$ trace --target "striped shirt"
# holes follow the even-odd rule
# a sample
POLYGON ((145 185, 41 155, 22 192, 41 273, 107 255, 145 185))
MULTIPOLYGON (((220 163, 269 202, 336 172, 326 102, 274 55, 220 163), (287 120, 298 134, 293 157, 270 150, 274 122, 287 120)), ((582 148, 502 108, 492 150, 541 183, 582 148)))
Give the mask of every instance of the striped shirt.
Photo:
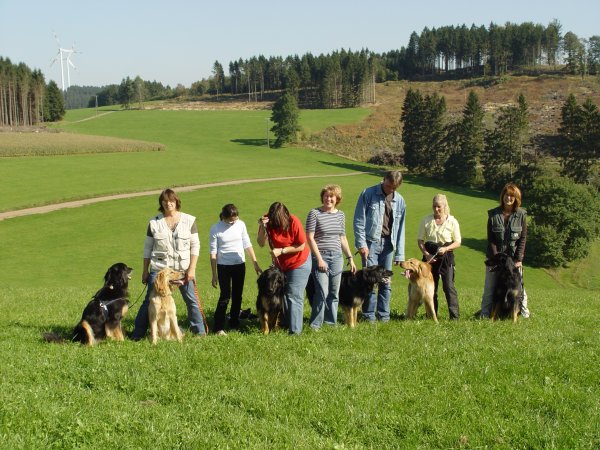
POLYGON ((319 251, 326 251, 341 252, 341 245, 340 236, 345 236, 345 216, 343 212, 339 210, 333 213, 321 211, 319 207, 309 211, 306 223, 306 233, 314 232, 314 238, 319 251))

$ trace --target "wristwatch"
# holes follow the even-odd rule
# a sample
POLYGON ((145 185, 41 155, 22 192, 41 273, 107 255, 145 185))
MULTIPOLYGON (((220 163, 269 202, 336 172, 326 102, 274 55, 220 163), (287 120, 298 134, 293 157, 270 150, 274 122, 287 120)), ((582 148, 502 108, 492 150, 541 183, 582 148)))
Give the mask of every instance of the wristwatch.
POLYGON ((281 254, 285 254, 286 252, 285 251, 285 247, 284 247, 282 248, 281 249, 281 254))

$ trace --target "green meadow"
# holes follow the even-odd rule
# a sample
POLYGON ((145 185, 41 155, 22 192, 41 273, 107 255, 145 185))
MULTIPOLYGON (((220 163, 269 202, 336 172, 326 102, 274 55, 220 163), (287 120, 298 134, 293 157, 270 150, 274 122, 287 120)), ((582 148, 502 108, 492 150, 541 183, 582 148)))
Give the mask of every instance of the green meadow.
MULTIPOLYGON (((599 448, 600 393, 598 305, 599 271, 593 264, 599 253, 597 244, 588 259, 573 267, 553 272, 525 267, 525 279, 532 317, 516 324, 475 320, 483 287, 486 211, 497 202, 494 194, 442 185, 407 175, 400 191, 407 201, 406 257, 417 257, 416 234, 419 221, 429 211, 434 193, 447 193, 452 212, 462 225, 463 245, 456 252, 461 321, 450 324, 441 290, 439 326, 422 317, 409 322, 398 319, 406 304, 406 281, 395 267, 391 323, 359 326, 352 331, 341 325, 292 337, 281 331, 263 337, 255 320, 244 321, 240 332, 197 338, 187 333, 183 343, 107 342, 90 349, 71 343, 47 344, 41 334, 50 330, 67 337, 111 264, 122 260, 135 269, 130 286, 132 308, 123 325, 130 332, 140 303, 142 250, 147 221, 158 209, 157 195, 107 202, 0 221, 0 283, 0 370, 0 448, 359 448, 599 448)), ((351 220, 359 191, 380 181, 380 171, 368 165, 304 148, 267 149, 268 111, 117 111, 104 115, 85 110, 69 112, 61 127, 65 132, 162 143, 165 151, 49 156, 8 157, 0 159, 0 184, 3 194, 2 211, 108 194, 240 180, 256 181, 182 192, 182 210, 197 217, 202 247, 197 273, 198 288, 210 327, 219 291, 210 287, 210 268, 207 250, 208 232, 224 203, 236 203, 252 237, 256 234, 256 219, 277 199, 303 220, 310 208, 318 206, 320 188, 331 181, 342 185, 349 240, 353 242, 351 220), (269 178, 309 176, 313 178, 274 180, 269 178)), ((301 121, 309 133, 337 124, 363 120, 369 109, 337 111, 302 111, 301 121)), ((243 307, 255 309, 256 285, 252 267, 248 266, 243 307)), ((187 327, 184 303, 176 293, 180 324, 187 327)), ((269 264, 267 249, 255 248, 263 268, 269 264)))

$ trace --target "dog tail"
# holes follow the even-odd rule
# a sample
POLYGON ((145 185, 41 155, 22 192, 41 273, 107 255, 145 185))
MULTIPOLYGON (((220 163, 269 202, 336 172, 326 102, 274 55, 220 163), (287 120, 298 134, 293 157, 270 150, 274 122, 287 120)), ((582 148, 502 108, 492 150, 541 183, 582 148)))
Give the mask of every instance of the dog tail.
POLYGON ((65 339, 61 336, 58 334, 54 332, 46 332, 42 334, 43 339, 47 342, 54 343, 64 343, 65 339))

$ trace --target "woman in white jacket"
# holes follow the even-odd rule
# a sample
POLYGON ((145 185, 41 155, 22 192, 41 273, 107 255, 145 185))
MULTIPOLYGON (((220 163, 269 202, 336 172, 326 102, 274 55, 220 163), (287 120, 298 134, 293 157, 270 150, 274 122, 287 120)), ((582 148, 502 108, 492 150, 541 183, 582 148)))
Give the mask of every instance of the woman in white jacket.
POLYGON ((182 202, 172 189, 165 189, 159 196, 159 211, 162 213, 150 219, 145 238, 142 281, 149 286, 145 299, 136 315, 134 330, 131 337, 134 340, 140 340, 146 335, 148 324, 148 305, 153 283, 158 272, 166 267, 186 273, 185 278, 179 288, 187 307, 188 317, 192 333, 199 335, 205 334, 205 324, 199 306, 199 300, 196 295, 194 286, 195 278, 195 272, 200 246, 195 217, 180 211, 182 202))

